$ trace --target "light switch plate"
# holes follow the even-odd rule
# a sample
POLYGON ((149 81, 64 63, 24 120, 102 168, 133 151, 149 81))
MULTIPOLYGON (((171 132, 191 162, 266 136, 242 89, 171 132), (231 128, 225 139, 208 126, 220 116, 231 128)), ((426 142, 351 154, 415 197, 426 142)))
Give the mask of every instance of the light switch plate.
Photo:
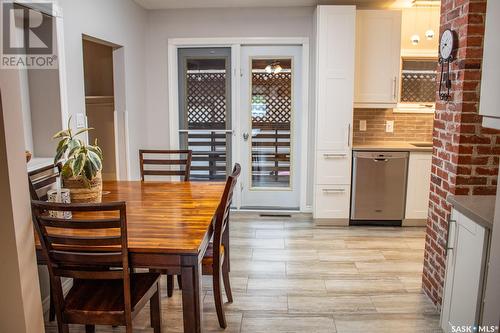
POLYGON ((394 132, 394 121, 392 120, 387 120, 386 123, 386 132, 390 133, 394 132))
POLYGON ((86 126, 86 118, 85 114, 81 113, 78 113, 76 116, 76 125, 77 129, 85 128, 86 126))
POLYGON ((367 121, 365 120, 361 120, 360 119, 359 124, 360 131, 366 131, 367 121))

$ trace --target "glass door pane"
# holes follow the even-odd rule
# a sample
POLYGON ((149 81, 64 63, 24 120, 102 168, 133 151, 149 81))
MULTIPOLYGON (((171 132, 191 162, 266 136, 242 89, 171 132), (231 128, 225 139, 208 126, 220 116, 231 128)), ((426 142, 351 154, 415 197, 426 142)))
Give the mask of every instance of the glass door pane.
POLYGON ((291 188, 291 157, 292 149, 291 145, 292 85, 292 58, 272 59, 252 58, 251 63, 251 163, 251 188, 291 188))
POLYGON ((231 107, 230 92, 231 79, 230 60, 230 48, 179 49, 179 76, 180 148, 185 149, 191 149, 193 153, 193 159, 191 169, 191 180, 225 180, 227 175, 231 170, 231 135, 232 137, 230 111, 231 107))

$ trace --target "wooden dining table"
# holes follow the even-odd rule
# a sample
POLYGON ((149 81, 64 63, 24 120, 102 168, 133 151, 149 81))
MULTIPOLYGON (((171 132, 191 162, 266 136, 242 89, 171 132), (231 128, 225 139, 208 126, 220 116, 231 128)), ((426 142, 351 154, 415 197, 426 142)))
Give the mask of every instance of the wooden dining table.
MULTIPOLYGON (((181 275, 184 332, 201 332, 202 310, 202 300, 200 296, 202 275, 201 264, 205 251, 213 234, 213 227, 212 223, 224 189, 224 182, 152 182, 130 181, 104 181, 102 202, 119 201, 125 201, 127 213, 127 227, 129 259, 131 268, 143 268, 168 270, 169 274, 181 275)), ((47 263, 37 239, 36 246, 37 257, 39 265, 47 263)))

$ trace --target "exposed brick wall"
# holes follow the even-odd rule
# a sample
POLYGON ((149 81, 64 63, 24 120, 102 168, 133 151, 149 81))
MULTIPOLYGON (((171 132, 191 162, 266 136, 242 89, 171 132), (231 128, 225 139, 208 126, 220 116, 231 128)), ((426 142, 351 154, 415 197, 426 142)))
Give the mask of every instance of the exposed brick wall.
POLYGON ((354 143, 364 143, 380 141, 396 141, 419 142, 431 142, 433 130, 433 114, 403 113, 396 113, 391 109, 366 109, 354 109, 353 138, 354 143), (385 132, 386 120, 394 120, 394 132, 390 133, 385 132), (366 120, 367 124, 367 131, 359 131, 359 120, 366 120))
POLYGON ((452 94, 448 103, 440 101, 437 97, 433 136, 434 148, 433 155, 428 218, 423 277, 423 288, 437 306, 441 306, 445 271, 445 246, 447 235, 447 222, 452 208, 446 201, 448 194, 467 195, 495 195, 498 170, 498 156, 500 152, 500 138, 498 131, 482 128, 482 117, 478 115, 480 88, 482 53, 486 0, 441 0, 441 32, 448 28, 455 30, 459 35, 457 58, 452 64, 452 94))

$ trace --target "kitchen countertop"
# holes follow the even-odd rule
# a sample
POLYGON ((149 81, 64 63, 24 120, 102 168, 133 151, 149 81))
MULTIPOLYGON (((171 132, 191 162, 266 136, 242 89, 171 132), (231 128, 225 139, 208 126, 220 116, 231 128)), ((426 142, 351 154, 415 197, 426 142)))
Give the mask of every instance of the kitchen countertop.
POLYGON ((496 196, 486 196, 482 195, 476 196, 454 196, 450 195, 452 196, 448 196, 447 201, 452 204, 454 209, 461 213, 480 225, 490 230, 493 227, 496 196))
MULTIPOLYGON (((427 152, 432 152, 432 146, 428 147, 420 147, 412 145, 410 142, 394 141, 376 141, 372 142, 357 144, 353 144, 353 150, 358 151, 369 151, 373 150, 388 151, 404 151, 427 152)), ((427 142, 418 142, 416 141, 412 143, 419 144, 432 144, 427 142)))

